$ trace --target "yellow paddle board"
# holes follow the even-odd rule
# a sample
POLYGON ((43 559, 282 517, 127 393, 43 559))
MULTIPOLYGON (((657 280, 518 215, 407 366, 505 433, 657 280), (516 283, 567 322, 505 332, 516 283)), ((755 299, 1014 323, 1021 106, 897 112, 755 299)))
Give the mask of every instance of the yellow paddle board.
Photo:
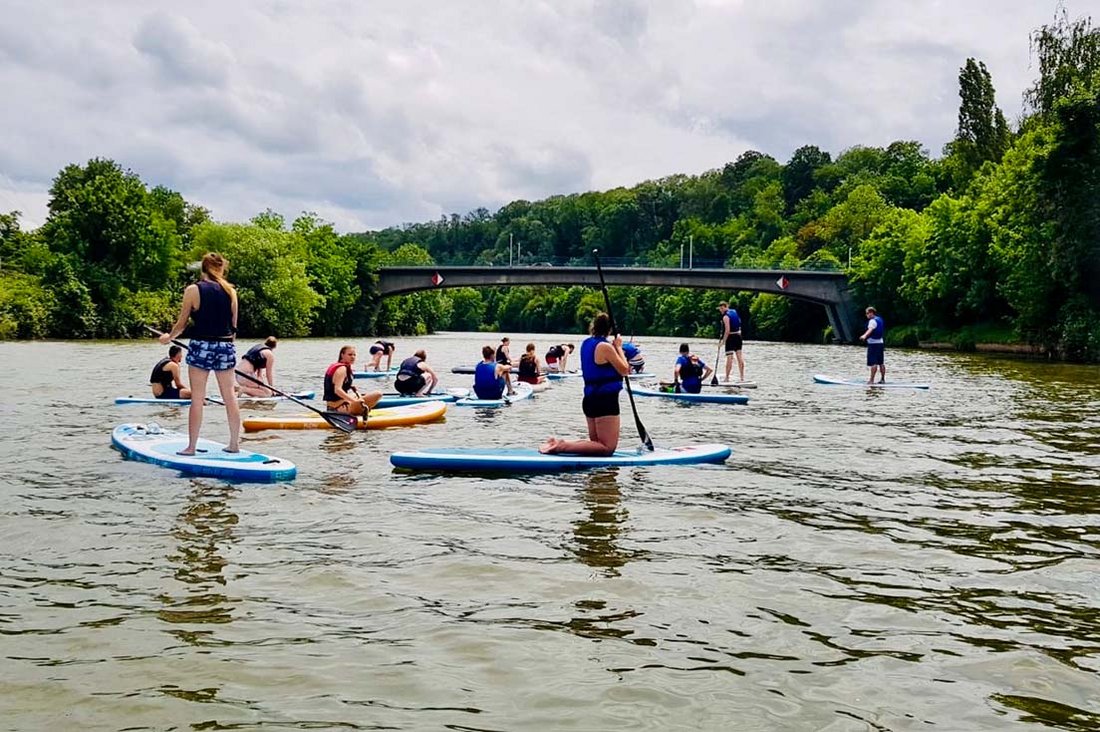
MULTIPOLYGON (((413 425, 434 421, 443 417, 447 408, 447 402, 433 401, 400 407, 376 409, 370 412, 367 420, 359 420, 358 428, 371 430, 413 425)), ((322 417, 312 414, 263 417, 250 417, 243 420, 244 431, 251 432, 269 429, 333 429, 322 417)))

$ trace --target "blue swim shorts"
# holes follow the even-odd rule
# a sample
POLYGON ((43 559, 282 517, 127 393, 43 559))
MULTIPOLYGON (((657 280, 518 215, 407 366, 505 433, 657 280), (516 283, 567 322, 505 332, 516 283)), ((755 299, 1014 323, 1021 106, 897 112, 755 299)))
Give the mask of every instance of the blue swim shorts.
POLYGON ((188 352, 186 358, 186 363, 191 366, 208 371, 222 371, 234 368, 237 360, 235 350, 234 343, 230 341, 216 341, 192 339, 189 344, 188 352))
POLYGON ((867 366, 877 366, 884 365, 884 353, 885 347, 884 343, 872 343, 867 345, 867 366))

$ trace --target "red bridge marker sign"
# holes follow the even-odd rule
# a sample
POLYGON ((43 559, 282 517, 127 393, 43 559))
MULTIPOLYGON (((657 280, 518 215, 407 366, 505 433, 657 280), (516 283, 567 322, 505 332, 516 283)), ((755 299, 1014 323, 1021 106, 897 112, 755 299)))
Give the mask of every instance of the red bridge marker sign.
POLYGON ((437 287, 441 285, 444 281, 444 277, 437 272, 432 275, 431 280, 432 284, 437 287))
POLYGON ((785 276, 780 276, 780 278, 776 281, 776 285, 781 289, 787 289, 789 285, 789 279, 785 276))

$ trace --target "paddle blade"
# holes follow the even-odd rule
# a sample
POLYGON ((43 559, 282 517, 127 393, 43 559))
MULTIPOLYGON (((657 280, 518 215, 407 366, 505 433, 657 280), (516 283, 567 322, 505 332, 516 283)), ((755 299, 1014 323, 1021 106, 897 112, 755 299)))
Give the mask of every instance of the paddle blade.
POLYGON ((353 433, 358 429, 359 418, 354 415, 340 412, 325 411, 320 413, 327 423, 340 430, 346 433, 353 433))

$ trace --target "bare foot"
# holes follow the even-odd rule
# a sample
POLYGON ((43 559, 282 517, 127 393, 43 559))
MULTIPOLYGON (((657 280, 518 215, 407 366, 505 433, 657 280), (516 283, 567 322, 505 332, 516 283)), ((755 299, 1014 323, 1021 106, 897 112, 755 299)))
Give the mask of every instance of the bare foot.
POLYGON ((183 450, 177 451, 176 455, 185 456, 194 456, 197 452, 193 449, 185 449, 183 450))
POLYGON ((553 454, 556 450, 558 446, 562 441, 555 437, 551 437, 539 447, 539 452, 543 454, 553 454))
POLYGON ((239 445, 238 447, 232 448, 228 447, 223 450, 226 453, 239 453, 240 451, 239 445))

